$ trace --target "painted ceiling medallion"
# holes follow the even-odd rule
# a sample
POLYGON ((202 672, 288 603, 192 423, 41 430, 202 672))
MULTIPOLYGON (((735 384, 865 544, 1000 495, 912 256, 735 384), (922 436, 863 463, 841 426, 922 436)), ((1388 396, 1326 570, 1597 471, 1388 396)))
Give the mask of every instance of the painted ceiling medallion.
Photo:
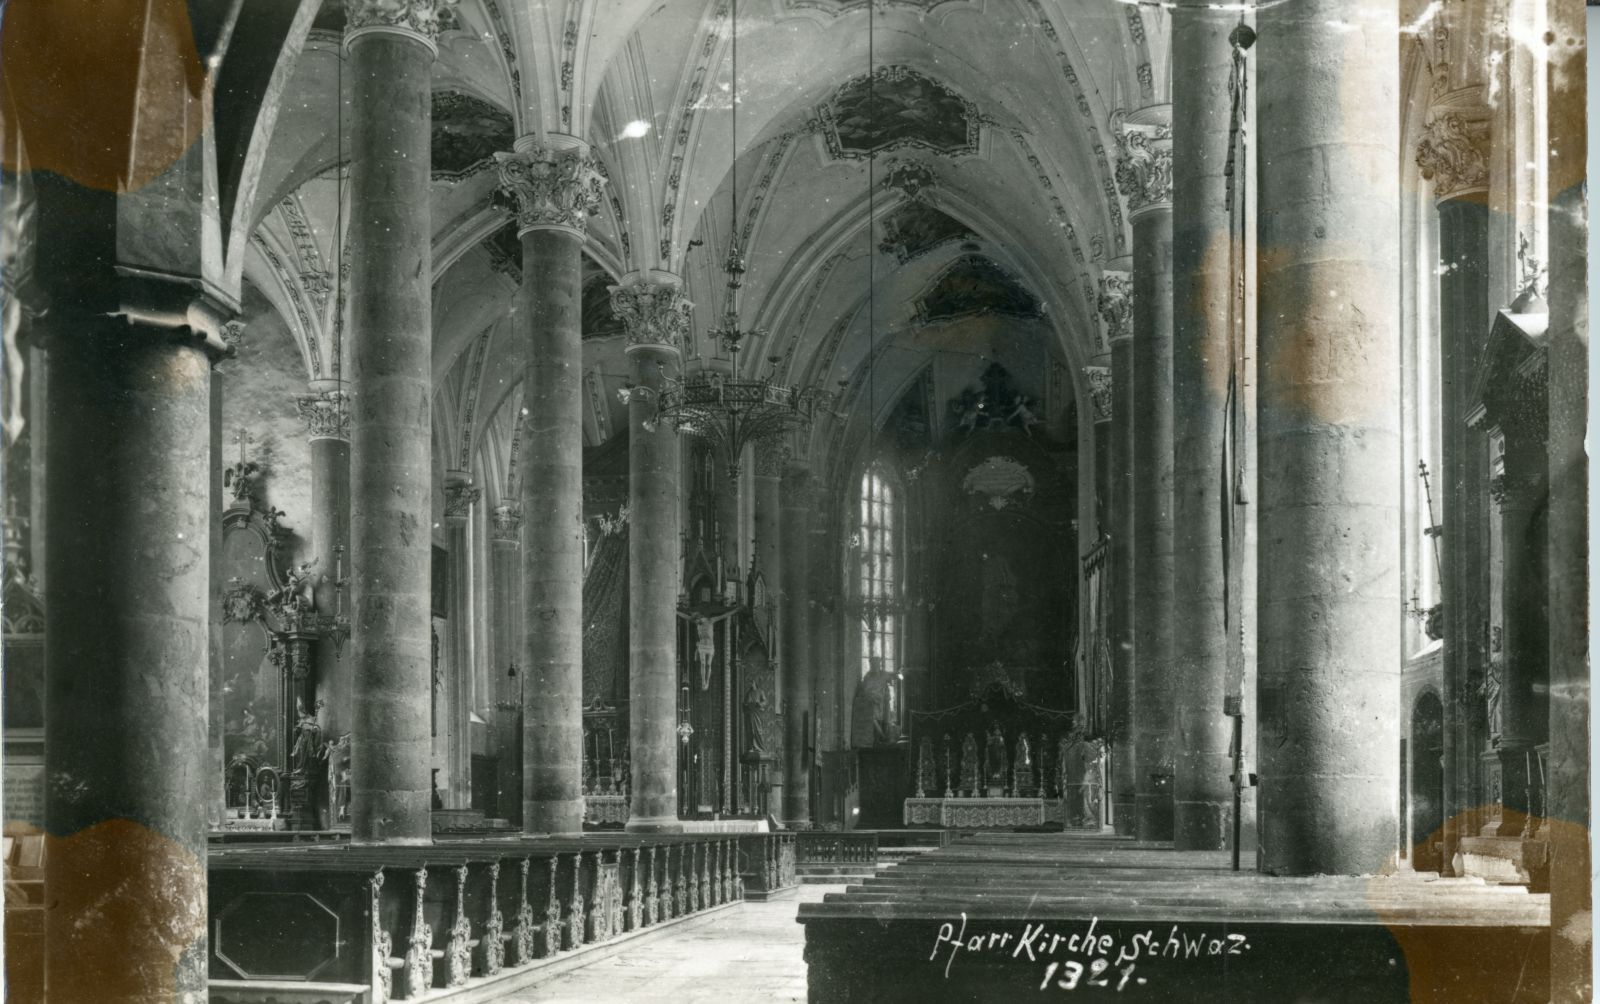
POLYGON ((1025 465, 1011 457, 995 455, 988 458, 971 469, 963 479, 962 490, 969 495, 980 496, 995 510, 1003 510, 1015 502, 1024 501, 1034 493, 1036 486, 1035 479, 1025 465))
POLYGON ((918 147, 953 156, 977 153, 980 121, 976 107, 942 84, 906 66, 888 65, 845 82, 817 110, 817 124, 834 159, 863 159, 871 154, 907 147, 918 147))

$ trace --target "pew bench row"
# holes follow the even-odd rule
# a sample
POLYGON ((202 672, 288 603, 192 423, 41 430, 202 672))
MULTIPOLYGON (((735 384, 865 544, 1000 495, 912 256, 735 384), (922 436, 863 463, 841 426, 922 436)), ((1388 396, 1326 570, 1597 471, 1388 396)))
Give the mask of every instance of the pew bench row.
POLYGON ((279 998, 286 984, 323 988, 319 999, 367 1004, 417 999, 671 920, 744 899, 748 890, 772 891, 795 882, 793 833, 726 835, 656 835, 456 841, 416 847, 307 845, 216 850, 209 861, 211 999, 216 1004, 244 1004, 279 998))

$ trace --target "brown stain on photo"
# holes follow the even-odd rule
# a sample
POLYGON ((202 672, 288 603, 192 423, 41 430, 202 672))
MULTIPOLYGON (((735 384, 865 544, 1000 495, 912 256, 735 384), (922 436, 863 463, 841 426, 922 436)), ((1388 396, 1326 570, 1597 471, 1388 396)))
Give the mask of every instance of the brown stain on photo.
POLYGON ((206 68, 196 48, 186 0, 14 0, 6 5, 0 39, 0 113, 7 121, 2 162, 7 170, 47 169, 86 187, 107 191, 136 191, 164 173, 193 145, 205 129, 206 68), (20 131, 23 150, 12 139, 20 131))

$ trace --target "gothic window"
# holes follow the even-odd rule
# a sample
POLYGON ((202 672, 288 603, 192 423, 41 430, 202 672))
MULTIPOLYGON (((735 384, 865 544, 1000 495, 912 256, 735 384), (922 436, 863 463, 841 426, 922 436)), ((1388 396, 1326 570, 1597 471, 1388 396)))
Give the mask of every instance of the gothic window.
POLYGON ((872 669, 875 659, 890 673, 899 673, 899 589, 901 566, 898 551, 898 503, 895 488, 880 468, 872 466, 863 475, 861 488, 858 537, 859 571, 859 595, 862 616, 861 671, 863 676, 872 669))

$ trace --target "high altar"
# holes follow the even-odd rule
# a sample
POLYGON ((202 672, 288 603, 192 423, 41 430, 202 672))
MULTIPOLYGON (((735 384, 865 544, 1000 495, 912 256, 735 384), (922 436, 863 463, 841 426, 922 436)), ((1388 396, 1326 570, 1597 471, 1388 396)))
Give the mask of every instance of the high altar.
POLYGON ((915 791, 903 801, 904 826, 967 829, 1010 829, 1055 826, 1098 829, 1102 821, 1103 748, 1100 740, 1085 738, 1071 713, 1030 705, 1000 683, 991 683, 977 697, 940 711, 911 713, 912 745, 916 758, 915 791))

